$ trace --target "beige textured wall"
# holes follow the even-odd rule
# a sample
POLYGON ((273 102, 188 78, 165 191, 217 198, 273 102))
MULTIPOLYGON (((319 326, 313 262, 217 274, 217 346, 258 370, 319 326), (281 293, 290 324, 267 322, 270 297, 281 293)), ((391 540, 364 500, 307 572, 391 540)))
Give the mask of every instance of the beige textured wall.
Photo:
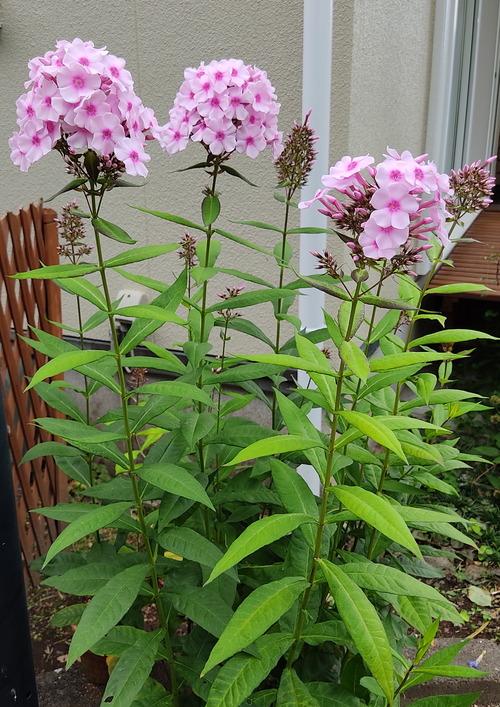
MULTIPOLYGON (((201 3, 197 0, 79 0, 2 0, 2 28, 0 32, 0 183, 1 189, 0 212, 55 192, 67 181, 57 153, 50 154, 23 175, 10 163, 7 141, 15 127, 15 100, 23 90, 28 60, 52 47, 58 38, 92 39, 97 46, 107 45, 110 52, 125 58, 143 102, 154 109, 161 124, 165 121, 185 68, 213 58, 238 57, 267 71, 282 104, 281 128, 286 132, 301 110, 302 30, 302 0, 263 0, 201 3)), ((379 157, 387 145, 421 151, 423 147, 431 51, 433 0, 339 0, 335 1, 331 153, 332 163, 346 153, 363 154, 369 151, 379 157)), ((142 244, 176 241, 184 230, 128 208, 127 203, 172 212, 197 220, 204 179, 202 171, 173 173, 201 159, 202 147, 192 144, 184 152, 171 158, 163 155, 156 144, 151 146, 150 176, 141 190, 121 190, 111 193, 101 215, 121 225, 142 244)), ((237 156, 232 164, 260 187, 256 190, 228 176, 219 182, 223 207, 220 225, 271 249, 274 243, 268 232, 236 226, 230 220, 263 220, 279 224, 282 217, 281 206, 273 199, 274 173, 269 153, 255 159, 237 156)), ((220 264, 265 274, 270 279, 277 275, 262 255, 242 250, 226 240, 220 264)), ((149 261, 137 267, 137 272, 169 281, 180 268, 175 254, 158 261, 149 261)), ((259 324, 269 332, 273 330, 272 307, 263 304, 258 312, 259 324)), ((173 329, 158 339, 171 346, 183 333, 173 329)), ((245 338, 233 337, 233 349, 248 350, 245 338)), ((65 303, 65 320, 74 325, 74 307, 65 303)), ((109 256, 118 251, 119 245, 107 240, 109 256)), ((68 201, 65 195, 54 202, 55 209, 68 201)), ((112 281, 114 295, 124 284, 112 281)), ((226 283, 219 278, 212 291, 216 291, 226 283)), ((98 336, 106 338, 106 327, 99 328, 98 336)))

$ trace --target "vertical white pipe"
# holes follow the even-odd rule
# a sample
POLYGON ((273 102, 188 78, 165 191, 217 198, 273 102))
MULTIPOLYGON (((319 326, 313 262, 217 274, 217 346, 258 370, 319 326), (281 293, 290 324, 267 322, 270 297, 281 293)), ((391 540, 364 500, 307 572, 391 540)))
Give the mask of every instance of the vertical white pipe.
MULTIPOLYGON (((307 183, 301 193, 301 201, 311 199, 317 189, 321 187, 321 176, 329 172, 329 149, 332 58, 333 14, 333 0, 304 0, 303 47, 303 77, 302 110, 304 116, 311 109, 309 123, 319 137, 315 146, 318 152, 314 166, 307 183)), ((315 289, 309 288, 302 291, 299 301, 299 315, 304 329, 309 332, 324 326, 323 311, 325 294, 315 289)), ((313 274, 317 262, 309 250, 324 250, 327 236, 302 234, 300 238, 300 272, 304 274, 313 274)), ((315 207, 300 211, 300 225, 304 226, 324 228, 326 224, 326 217, 319 213, 315 207)), ((307 482, 314 493, 320 494, 320 482, 314 469, 308 465, 301 465, 297 471, 307 482)), ((321 429, 322 417, 321 410, 316 408, 308 415, 316 428, 321 429)), ((304 387, 311 383, 305 372, 299 371, 299 385, 304 387)))

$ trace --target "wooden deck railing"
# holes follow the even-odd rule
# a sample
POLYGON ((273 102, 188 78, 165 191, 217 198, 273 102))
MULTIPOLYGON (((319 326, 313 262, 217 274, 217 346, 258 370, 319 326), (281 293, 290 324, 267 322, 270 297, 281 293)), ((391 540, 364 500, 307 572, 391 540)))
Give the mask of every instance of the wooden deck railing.
POLYGON ((58 263, 57 245, 58 237, 55 211, 34 204, 16 213, 8 213, 0 219, 0 381, 11 454, 14 489, 16 497, 18 523, 23 557, 27 575, 31 582, 36 582, 36 574, 30 571, 28 565, 36 557, 45 552, 60 530, 56 522, 28 511, 43 506, 50 506, 67 498, 67 479, 58 469, 52 459, 39 458, 20 466, 19 462, 27 450, 39 442, 52 440, 50 435, 31 423, 35 417, 62 416, 47 406, 33 390, 24 392, 28 380, 38 368, 48 360, 44 355, 32 349, 20 336, 33 337, 29 326, 60 336, 61 329, 50 322, 61 322, 60 289, 48 280, 14 280, 9 275, 39 267, 41 262, 47 265, 58 263))

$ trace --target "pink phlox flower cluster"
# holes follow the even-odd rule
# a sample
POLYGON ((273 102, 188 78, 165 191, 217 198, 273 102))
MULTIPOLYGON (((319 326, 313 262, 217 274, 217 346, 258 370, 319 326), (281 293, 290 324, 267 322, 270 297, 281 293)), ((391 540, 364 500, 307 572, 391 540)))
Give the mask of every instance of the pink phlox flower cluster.
POLYGON ((92 150, 104 156, 114 155, 123 162, 127 174, 147 176, 146 164, 150 159, 144 148, 144 139, 152 136, 146 134, 158 125, 151 109, 145 107, 134 91, 132 76, 125 68, 125 60, 108 53, 105 48, 96 48, 91 41, 85 42, 77 38, 70 42, 65 40, 57 42, 55 50, 33 59, 29 63, 29 78, 24 87, 29 90, 17 100, 17 122, 20 128, 9 141, 12 162, 24 171, 51 150, 61 138, 65 140, 71 152, 92 150))
POLYGON ((202 143, 211 154, 217 156, 234 152, 243 153, 254 158, 269 145, 276 160, 282 149, 282 133, 278 131, 278 116, 280 105, 276 100, 275 90, 269 81, 266 72, 235 59, 212 61, 207 65, 203 63, 197 68, 187 68, 184 73, 184 80, 176 96, 173 108, 169 111, 170 122, 153 132, 165 152, 171 155, 184 149, 190 140, 202 143))
MULTIPOLYGON (((453 194, 448 175, 439 173, 434 163, 427 160, 426 154, 414 158, 409 151, 404 151, 401 155, 389 147, 383 161, 373 167, 374 158, 369 155, 358 157, 345 156, 331 168, 329 174, 322 177, 322 182, 325 188, 317 191, 313 199, 299 204, 299 208, 308 208, 314 201, 319 201, 321 207, 319 211, 329 216, 343 232, 349 234, 345 239, 352 249, 354 258, 358 261, 360 251, 365 258, 376 260, 393 258, 402 246, 412 239, 427 241, 429 232, 435 233, 445 245, 449 240, 445 225, 448 214, 445 200, 453 194)), ((421 251, 430 246, 422 246, 421 251)))

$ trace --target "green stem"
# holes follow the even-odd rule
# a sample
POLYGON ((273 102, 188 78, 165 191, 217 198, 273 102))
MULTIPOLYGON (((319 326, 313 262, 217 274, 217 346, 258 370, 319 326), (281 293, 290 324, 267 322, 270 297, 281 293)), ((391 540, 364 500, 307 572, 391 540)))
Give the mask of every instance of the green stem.
MULTIPOLYGON (((151 570, 152 589, 161 627, 164 629, 165 643, 170 666, 171 688, 174 707, 178 707, 177 680, 174 668, 174 656, 170 639, 168 623, 161 598, 156 565, 156 558, 148 534, 135 466, 130 420, 129 419, 127 398, 128 394, 122 359, 112 308, 112 301, 107 280, 101 241, 99 232, 94 228, 97 257, 103 292, 105 299, 114 355, 117 365, 117 372, 120 391, 124 430, 126 441, 126 454, 128 461, 128 470, 132 485, 138 521, 141 529, 141 533, 151 570)), ((96 204, 95 184, 91 187, 89 205, 93 220, 98 217, 102 196, 101 192, 99 205, 96 204)))
MULTIPOLYGON (((328 497, 330 481, 336 448, 337 428, 338 420, 341 403, 342 388, 345 369, 345 365, 342 360, 339 365, 334 415, 333 415, 331 432, 329 441, 327 461, 323 482, 324 482, 322 493, 318 525, 312 563, 310 573, 308 578, 309 584, 304 593, 294 633, 294 642, 291 646, 287 661, 287 667, 291 667, 295 659, 295 655, 300 639, 308 605, 315 579, 318 559, 320 555, 324 527, 326 522, 326 516, 328 508, 328 497)), ((352 306, 346 334, 346 341, 351 339, 357 302, 361 291, 361 282, 358 282, 352 298, 352 306)))
MULTIPOLYGON (((286 243, 288 232, 288 225, 290 209, 290 200, 293 194, 288 192, 286 200, 284 222, 282 233, 281 254, 281 260, 279 274, 279 289, 283 287, 285 267, 284 262, 286 251, 286 243)), ((277 302, 276 321, 276 326, 274 350, 277 355, 280 349, 281 323, 282 321, 280 317, 282 312, 283 300, 279 299, 277 302)), ((276 392, 273 388, 272 413, 272 429, 276 429, 278 408, 276 392)))

